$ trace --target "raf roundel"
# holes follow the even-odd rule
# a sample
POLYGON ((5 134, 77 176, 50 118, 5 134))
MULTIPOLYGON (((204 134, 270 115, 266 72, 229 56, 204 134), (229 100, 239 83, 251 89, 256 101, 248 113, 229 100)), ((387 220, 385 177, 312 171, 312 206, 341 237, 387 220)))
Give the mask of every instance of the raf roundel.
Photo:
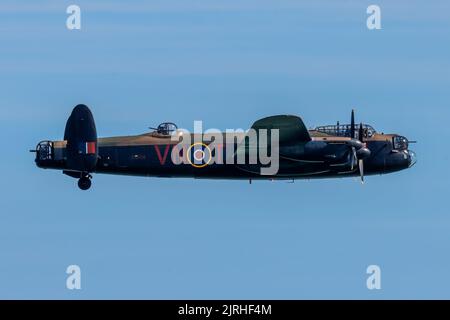
POLYGON ((193 143, 188 149, 186 155, 187 160, 193 167, 197 168, 201 168, 205 167, 210 163, 211 159, 211 151, 209 147, 205 144, 200 142, 196 142, 198 143, 193 143))

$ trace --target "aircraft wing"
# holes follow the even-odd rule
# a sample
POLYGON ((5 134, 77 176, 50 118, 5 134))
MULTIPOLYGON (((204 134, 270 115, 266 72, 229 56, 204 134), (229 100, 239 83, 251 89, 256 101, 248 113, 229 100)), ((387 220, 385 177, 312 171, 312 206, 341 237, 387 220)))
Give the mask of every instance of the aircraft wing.
POLYGON ((251 128, 256 130, 263 129, 279 129, 279 146, 303 142, 312 141, 308 130, 300 117, 291 115, 275 115, 258 120, 253 124, 251 128))

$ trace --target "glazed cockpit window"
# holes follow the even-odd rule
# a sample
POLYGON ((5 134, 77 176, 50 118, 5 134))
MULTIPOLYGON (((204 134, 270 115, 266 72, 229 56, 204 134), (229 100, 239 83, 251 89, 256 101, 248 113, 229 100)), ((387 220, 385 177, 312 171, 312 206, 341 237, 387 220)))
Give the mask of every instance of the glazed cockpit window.
MULTIPOLYGON (((320 126, 314 129, 318 131, 329 135, 335 136, 350 137, 351 129, 351 125, 349 124, 336 124, 338 125, 334 125, 320 126)), ((376 132, 376 131, 372 126, 367 124, 363 124, 362 126, 364 135, 364 138, 369 138, 373 136, 376 132)), ((355 136, 358 138, 360 124, 355 124, 355 136)))

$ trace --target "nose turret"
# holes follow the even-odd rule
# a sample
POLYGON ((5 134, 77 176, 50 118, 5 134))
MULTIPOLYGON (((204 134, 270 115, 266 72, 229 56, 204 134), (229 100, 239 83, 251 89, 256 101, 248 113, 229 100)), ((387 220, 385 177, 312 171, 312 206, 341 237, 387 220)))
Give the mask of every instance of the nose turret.
POLYGON ((417 161, 416 153, 414 151, 410 150, 406 150, 406 151, 408 154, 408 159, 409 163, 408 167, 412 167, 417 161))
POLYGON ((409 148, 409 144, 415 141, 409 141, 406 137, 398 135, 394 135, 392 139, 392 151, 386 156, 385 161, 385 171, 396 171, 412 167, 417 161, 416 155, 414 151, 407 149, 409 148))

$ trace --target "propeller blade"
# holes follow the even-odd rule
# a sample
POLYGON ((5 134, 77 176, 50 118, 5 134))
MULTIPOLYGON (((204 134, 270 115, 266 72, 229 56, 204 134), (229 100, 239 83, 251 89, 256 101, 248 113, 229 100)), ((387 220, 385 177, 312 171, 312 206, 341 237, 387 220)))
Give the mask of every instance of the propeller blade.
POLYGON ((365 142, 363 141, 364 137, 364 134, 363 125, 361 121, 359 128, 358 138, 361 142, 365 142))
POLYGON ((354 113, 354 109, 352 109, 351 113, 351 117, 350 134, 351 138, 354 139, 355 137, 355 124, 354 113))
POLYGON ((357 161, 357 153, 355 147, 352 147, 352 154, 351 165, 351 169, 353 172, 356 163, 357 163, 358 159, 357 161))
POLYGON ((364 168, 363 161, 361 158, 358 162, 359 169, 360 173, 361 183, 364 184, 364 168))

